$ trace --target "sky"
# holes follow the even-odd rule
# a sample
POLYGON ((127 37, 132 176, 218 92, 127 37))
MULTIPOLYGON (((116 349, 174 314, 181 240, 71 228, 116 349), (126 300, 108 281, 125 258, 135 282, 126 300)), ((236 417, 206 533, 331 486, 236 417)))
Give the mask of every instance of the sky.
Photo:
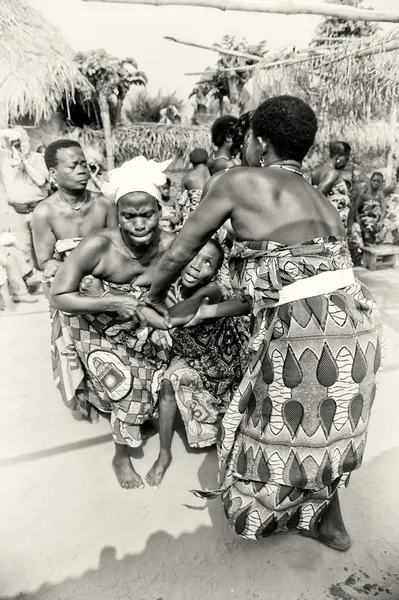
MULTIPOLYGON (((304 15, 289 16, 261 13, 251 13, 227 11, 195 7, 162 7, 96 2, 86 2, 82 0, 27 0, 31 5, 42 13, 46 19, 60 30, 66 42, 76 51, 103 48, 117 57, 134 57, 140 69, 146 73, 149 79, 148 88, 151 93, 155 93, 160 89, 166 92, 176 92, 179 98, 186 99, 199 77, 185 75, 186 72, 199 72, 216 63, 217 53, 181 45, 164 40, 163 36, 171 36, 208 45, 218 42, 225 34, 234 35, 239 39, 245 38, 252 44, 266 39, 269 49, 278 49, 288 46, 307 47, 320 18, 316 16, 304 15)), ((374 0, 366 2, 368 6, 388 11, 399 10, 399 0, 374 0)), ((383 28, 392 28, 390 24, 383 28)))

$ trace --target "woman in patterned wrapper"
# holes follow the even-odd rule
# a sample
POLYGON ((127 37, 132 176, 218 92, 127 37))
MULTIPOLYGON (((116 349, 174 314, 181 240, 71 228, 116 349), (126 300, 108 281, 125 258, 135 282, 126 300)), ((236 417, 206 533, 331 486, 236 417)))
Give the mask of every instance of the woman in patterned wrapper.
POLYGON ((205 149, 197 148, 190 153, 190 161, 192 168, 183 176, 181 186, 181 196, 178 202, 178 207, 182 224, 184 224, 190 214, 198 205, 201 199, 203 190, 210 176, 207 164, 208 158, 208 154, 205 149))
POLYGON ((230 170, 207 184, 202 201, 158 264, 147 300, 158 312, 165 312, 164 295, 184 267, 222 224, 229 218, 236 236, 230 265, 243 296, 217 305, 212 317, 226 316, 233 303, 248 303, 251 315, 248 367, 222 421, 221 439, 218 445, 220 490, 201 493, 205 497, 221 496, 227 518, 237 533, 249 539, 259 539, 278 532, 298 531, 338 550, 347 550, 351 544, 340 510, 339 489, 347 485, 351 472, 361 466, 371 409, 382 364, 383 347, 382 324, 376 303, 370 293, 354 276, 343 225, 339 213, 326 197, 304 179, 300 165, 315 139, 317 121, 313 110, 300 99, 288 95, 268 99, 257 109, 253 117, 246 155, 249 166, 230 170))

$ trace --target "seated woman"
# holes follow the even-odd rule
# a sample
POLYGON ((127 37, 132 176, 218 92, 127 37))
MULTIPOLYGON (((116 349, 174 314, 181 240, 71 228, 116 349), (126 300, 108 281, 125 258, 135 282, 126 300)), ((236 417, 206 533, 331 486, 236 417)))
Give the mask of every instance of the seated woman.
MULTIPOLYGON (((231 266, 244 300, 249 302, 251 313, 251 336, 249 346, 249 363, 243 378, 228 407, 222 422, 219 450, 219 491, 202 494, 206 497, 221 496, 227 517, 237 533, 249 539, 260 539, 277 532, 298 530, 337 550, 347 550, 351 543, 342 518, 338 490, 348 484, 351 473, 362 465, 371 410, 381 369, 383 353, 382 323, 375 301, 370 293, 354 276, 342 222, 338 212, 325 196, 305 181, 301 168, 302 161, 313 143, 317 129, 316 117, 311 107, 296 97, 280 96, 268 100, 257 109, 251 122, 251 132, 246 153, 249 167, 231 169, 208 183, 202 200, 157 266, 147 300, 157 311, 165 313, 165 293, 184 268, 225 221, 230 218, 236 237, 232 253, 231 266)), ((215 307, 213 317, 222 316, 224 307, 222 302, 215 307)))
POLYGON ((170 232, 175 232, 179 229, 181 224, 176 200, 171 197, 171 180, 167 176, 165 185, 161 188, 160 210, 161 208, 160 225, 161 229, 170 232))
MULTIPOLYGON (((209 319, 223 297, 215 280, 223 259, 223 251, 219 243, 212 239, 201 249, 197 255, 182 272, 180 278, 169 292, 167 301, 171 328, 169 332, 172 339, 171 363, 165 374, 161 390, 159 407, 160 423, 160 454, 147 478, 148 483, 155 487, 159 485, 171 461, 171 445, 177 402, 186 430, 189 446, 199 448, 210 446, 216 443, 221 421, 232 396, 243 376, 247 341, 246 331, 240 320, 229 317, 247 314, 250 307, 244 302, 232 300, 223 302, 223 314, 225 318, 199 323, 209 311, 209 319), (175 326, 189 323, 189 329, 175 326)), ((162 317, 152 309, 148 307, 141 311, 148 323, 155 327, 165 328, 162 317)))
POLYGON ((384 230, 383 225, 386 205, 386 201, 383 189, 383 175, 379 172, 375 172, 370 179, 369 185, 364 194, 360 199, 358 205, 358 212, 363 240, 365 245, 375 245, 384 243, 384 230))

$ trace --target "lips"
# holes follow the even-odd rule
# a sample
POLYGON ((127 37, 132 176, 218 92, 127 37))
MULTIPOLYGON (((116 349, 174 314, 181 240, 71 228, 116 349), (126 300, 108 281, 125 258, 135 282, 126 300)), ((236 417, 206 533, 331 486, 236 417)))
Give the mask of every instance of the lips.
POLYGON ((189 283, 193 283, 197 282, 198 278, 199 277, 193 276, 193 275, 189 273, 185 273, 184 275, 184 279, 189 283))

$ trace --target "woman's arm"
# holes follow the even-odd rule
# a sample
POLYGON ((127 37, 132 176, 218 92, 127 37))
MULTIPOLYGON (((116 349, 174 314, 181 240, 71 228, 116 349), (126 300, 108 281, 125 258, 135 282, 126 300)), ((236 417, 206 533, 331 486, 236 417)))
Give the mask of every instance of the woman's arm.
POLYGON ((339 174, 335 169, 331 168, 321 173, 317 188, 321 193, 327 196, 337 182, 339 178, 339 174))
POLYGON ((239 299, 234 298, 217 304, 211 305, 212 304, 205 306, 205 314, 207 319, 240 316, 250 314, 250 305, 246 302, 239 299))
POLYGON ((233 187, 229 180, 235 179, 233 171, 222 174, 214 180, 210 179, 205 188, 202 201, 188 219, 169 249, 165 253, 159 263, 154 275, 154 279, 149 292, 148 301, 157 307, 161 303, 168 288, 178 277, 181 271, 185 267, 225 221, 230 217, 234 201, 230 191, 233 187))

